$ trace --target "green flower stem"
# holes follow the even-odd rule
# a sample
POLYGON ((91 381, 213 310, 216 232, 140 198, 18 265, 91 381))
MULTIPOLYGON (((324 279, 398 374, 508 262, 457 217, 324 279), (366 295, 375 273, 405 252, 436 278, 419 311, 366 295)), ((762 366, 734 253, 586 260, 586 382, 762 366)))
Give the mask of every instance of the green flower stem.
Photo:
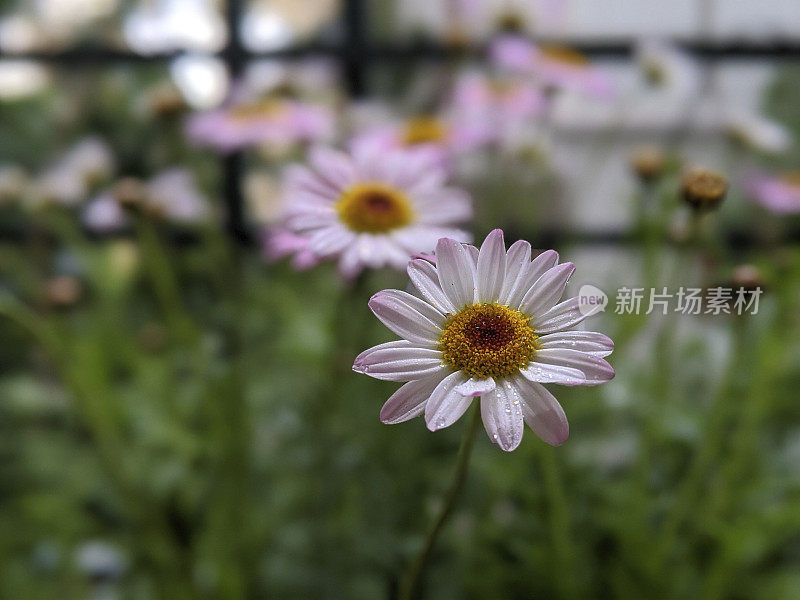
POLYGON ((417 591, 419 580, 441 531, 452 512, 463 488, 474 443, 475 437, 481 423, 480 406, 477 400, 473 405, 469 423, 464 432, 458 452, 456 465, 452 482, 447 492, 440 512, 426 536, 425 543, 416 557, 409 567, 403 579, 399 595, 399 600, 413 600, 417 591))
POLYGON ((723 379, 724 383, 713 403, 704 430, 704 435, 699 448, 688 468, 687 473, 677 490, 676 499, 661 528, 661 534, 653 553, 654 563, 661 564, 669 559, 669 555, 676 541, 679 528, 690 515, 695 505, 707 473, 724 442, 725 428, 734 407, 730 401, 732 394, 732 383, 743 368, 747 370, 752 365, 748 364, 750 355, 747 351, 750 346, 743 321, 738 320, 734 332, 735 337, 728 369, 723 379))
POLYGON ((184 310, 182 305, 179 287, 175 275, 168 262, 168 255, 159 237, 154 225, 147 217, 137 214, 135 219, 137 236, 141 245, 144 265, 155 295, 159 303, 165 319, 176 341, 190 344, 194 342, 196 337, 196 329, 184 310))
POLYGON ((544 490, 549 512, 549 523, 554 553, 556 580, 561 598, 568 599, 579 598, 574 562, 577 554, 570 535, 569 512, 557 461, 555 455, 556 450, 548 446, 541 445, 541 463, 543 476, 544 490))

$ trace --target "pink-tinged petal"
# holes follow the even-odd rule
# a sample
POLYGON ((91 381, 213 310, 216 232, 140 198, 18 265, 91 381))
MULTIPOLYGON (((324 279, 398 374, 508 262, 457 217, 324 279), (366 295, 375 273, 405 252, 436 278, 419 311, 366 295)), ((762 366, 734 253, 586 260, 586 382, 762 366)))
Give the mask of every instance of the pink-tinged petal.
POLYGON ((448 225, 467 221, 473 217, 472 201, 468 193, 460 189, 448 188, 438 188, 424 194, 412 196, 418 209, 418 215, 420 223, 435 225, 448 225))
POLYGON ((566 284, 575 269, 574 264, 568 262, 554 267, 545 272, 533 285, 525 295, 520 305, 520 310, 526 314, 534 318, 544 313, 553 307, 563 295, 566 284))
POLYGON ((497 386, 493 378, 489 377, 490 378, 480 379, 471 378, 456 387, 456 391, 463 396, 473 397, 482 395, 491 391, 497 386))
POLYGON ((555 365, 533 361, 519 371, 520 375, 529 381, 541 383, 554 383, 571 386, 582 385, 586 383, 586 378, 583 372, 577 369, 561 365, 555 365))
POLYGON ((407 271, 410 279, 423 298, 444 314, 454 314, 456 310, 452 303, 446 296, 441 288, 436 270, 434 266, 426 260, 420 259, 415 259, 408 264, 407 271))
POLYGON ((475 294, 475 267, 468 248, 463 244, 453 239, 444 238, 439 240, 436 249, 438 275, 442 289, 455 308, 458 310, 465 306, 474 304, 475 294))
POLYGON ((308 240, 307 249, 315 254, 323 257, 327 257, 335 255, 341 252, 352 243, 355 237, 352 233, 337 225, 334 225, 315 231, 308 236, 308 240))
POLYGON ((435 431, 450 426, 463 415, 472 402, 473 398, 459 394, 455 388, 466 381, 466 377, 462 372, 458 371, 443 379, 431 395, 425 407, 425 418, 428 429, 435 431))
POLYGON ((582 314, 579 307, 579 299, 575 297, 558 304, 543 314, 533 319, 532 324, 538 335, 542 335, 559 331, 570 328, 584 320, 589 315, 582 314))
POLYGON ((339 271, 342 277, 347 280, 350 280, 356 277, 363 269, 363 263, 360 261, 358 248, 354 245, 351 245, 344 250, 340 257, 338 265, 339 271))
POLYGON ((557 252, 553 250, 548 250, 538 255, 527 267, 523 269, 507 294, 506 305, 512 308, 519 308, 521 302, 525 295, 542 275, 557 264, 559 256, 557 252))
POLYGON ((422 348, 404 340, 399 340, 378 345, 361 353, 354 361, 353 370, 367 375, 377 379, 392 381, 410 381, 429 377, 445 370, 441 353, 437 350, 429 348, 422 348))
POLYGON ((505 279, 498 302, 507 305, 509 294, 520 276, 526 269, 530 263, 531 257, 531 247, 529 243, 523 240, 519 240, 510 247, 507 254, 506 267, 506 275, 505 279))
POLYGON ((512 383, 505 380, 494 389, 481 397, 480 404, 482 420, 486 431, 490 439, 505 451, 511 451, 518 447, 522 439, 524 424, 520 394, 512 383))
POLYGON ((610 364, 600 357, 571 349, 561 348, 536 350, 535 361, 539 363, 576 369, 583 373, 586 385, 595 385, 609 381, 614 377, 615 373, 610 364))
POLYGON ((612 353, 614 346, 614 342, 608 337, 601 333, 586 331, 565 331, 541 336, 536 340, 542 349, 566 348, 592 354, 596 356, 603 357, 607 356, 612 353))
POLYGON ((386 402, 383 406, 380 413, 380 420, 386 424, 395 424, 409 420, 423 413, 427 402, 431 394, 442 381, 441 377, 433 376, 407 383, 400 387, 386 402))
POLYGON ((521 393, 523 417, 528 426, 544 441, 551 446, 558 446, 564 443, 569 435, 569 424, 563 409, 555 397, 542 385, 528 381, 522 378, 516 378, 514 382, 521 393))
POLYGON ((352 159, 347 155, 343 153, 329 148, 322 147, 318 147, 311 150, 309 154, 309 160, 319 176, 324 180, 339 190, 346 188, 356 182, 358 178, 352 159))
POLYGON ((418 298, 400 290, 384 290, 375 294, 369 301, 369 307, 378 318, 391 330, 398 335, 410 341, 430 347, 436 346, 442 332, 441 325, 445 319, 444 315, 429 304, 418 298))
POLYGON ((476 274, 477 286, 476 301, 489 303, 496 302, 501 293, 506 274, 506 252, 502 230, 496 228, 485 239, 479 252, 476 274))
POLYGON ((337 195, 337 189, 328 182, 323 180, 306 167, 299 165, 291 165, 286 170, 285 179, 285 183, 287 190, 287 195, 290 199, 296 191, 301 191, 312 194, 322 200, 335 200, 337 195))

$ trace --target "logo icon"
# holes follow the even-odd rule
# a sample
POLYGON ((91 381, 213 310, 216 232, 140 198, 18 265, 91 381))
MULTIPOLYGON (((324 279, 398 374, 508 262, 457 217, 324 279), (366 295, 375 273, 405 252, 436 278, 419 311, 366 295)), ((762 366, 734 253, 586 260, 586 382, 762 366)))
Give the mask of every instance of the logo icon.
POLYGON ((590 316, 605 311, 608 302, 608 298, 607 294, 597 287, 590 284, 586 284, 580 287, 578 295, 579 311, 586 316, 590 316))

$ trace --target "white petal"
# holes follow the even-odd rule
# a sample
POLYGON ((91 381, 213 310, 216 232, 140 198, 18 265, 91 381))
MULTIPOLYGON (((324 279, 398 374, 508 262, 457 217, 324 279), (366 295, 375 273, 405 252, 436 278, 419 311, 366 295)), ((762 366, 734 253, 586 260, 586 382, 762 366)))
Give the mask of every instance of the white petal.
POLYGON ((575 269, 574 263, 564 263, 548 270, 537 280, 525 295, 520 305, 520 310, 531 317, 535 317, 542 314, 554 306, 563 294, 567 282, 575 269))
POLYGON ((457 312, 451 301, 447 297, 442 290, 435 267, 428 261, 421 259, 414 259, 408 265, 407 270, 409 277, 414 285, 420 293, 422 297, 444 314, 453 314, 457 312))
POLYGON ((495 380, 491 377, 483 379, 476 379, 473 377, 456 387, 456 391, 463 396, 475 397, 486 393, 494 389, 496 385, 495 380))
POLYGON ((343 153, 329 148, 322 147, 318 147, 311 150, 309 154, 309 159, 317 174, 336 188, 340 189, 348 187, 356 181, 357 176, 352 159, 347 155, 343 153))
POLYGON ((530 263, 531 251, 531 246, 527 241, 519 240, 508 249, 506 265, 506 275, 502 290, 498 302, 501 304, 508 304, 508 296, 521 274, 526 270, 530 263))
POLYGON ((436 247, 437 265, 437 271, 442 289, 453 305, 458 310, 465 306, 473 304, 475 295, 475 265, 470 255, 470 251, 467 246, 452 239, 444 238, 439 240, 436 247))
POLYGON ((586 379, 585 384, 593 385, 610 381, 615 375, 614 369, 603 359, 597 356, 571 349, 561 348, 537 350, 534 358, 537 363, 560 366, 576 369, 583 373, 586 379))
POLYGON ((543 383, 556 383, 564 385, 582 385, 586 383, 586 378, 582 371, 577 369, 560 365, 554 365, 533 361, 519 371, 522 376, 529 381, 543 383))
POLYGON ((565 442, 569 434, 569 424, 563 409, 555 397, 545 388, 540 384, 527 381, 522 378, 516 378, 514 382, 520 391, 522 399, 522 411, 525 422, 542 440, 553 446, 558 446, 565 442))
POLYGON ((539 277, 558 263, 558 253, 553 250, 549 250, 540 254, 525 268, 524 268, 507 294, 506 305, 512 308, 518 308, 523 298, 539 277))
POLYGON ((608 337, 601 333, 586 331, 563 331, 542 336, 538 338, 537 343, 542 349, 561 348, 566 348, 588 353, 596 356, 603 357, 608 356, 613 351, 614 345, 613 341, 608 337))
POLYGON ((434 376, 404 384, 389 398, 383 406, 380 413, 380 420, 387 424, 396 424, 410 419, 424 413, 426 403, 431 394, 441 381, 440 377, 434 376))
POLYGON ((461 417, 473 401, 472 397, 460 395, 455 388, 466 381, 466 376, 458 370, 442 380, 431 395, 425 407, 425 418, 428 429, 435 431, 449 426, 461 417))
POLYGON ((378 379, 393 381, 408 381, 422 379, 444 371, 445 367, 441 359, 441 351, 429 348, 422 348, 404 340, 399 340, 378 345, 361 353, 354 361, 353 370, 378 379))
POLYGON ((481 397, 480 404, 482 420, 487 433, 492 441, 497 444, 505 451, 514 450, 520 443, 523 435, 524 423, 520 395, 515 387, 508 381, 504 381, 493 390, 481 397))
POLYGON ((501 293, 506 274, 506 253, 502 229, 495 229, 485 239, 479 252, 476 275, 477 285, 477 295, 475 301, 480 302, 496 302, 501 293))
POLYGON ((537 334, 541 335, 555 332, 570 328, 584 320, 589 314, 583 315, 579 308, 579 299, 575 297, 558 304, 543 314, 533 319, 532 324, 537 334))
POLYGON ((435 347, 442 332, 440 325, 444 322, 445 316, 429 304, 418 298, 400 290, 384 290, 375 294, 369 301, 369 307, 378 318, 391 330, 398 335, 410 341, 430 347, 435 347))

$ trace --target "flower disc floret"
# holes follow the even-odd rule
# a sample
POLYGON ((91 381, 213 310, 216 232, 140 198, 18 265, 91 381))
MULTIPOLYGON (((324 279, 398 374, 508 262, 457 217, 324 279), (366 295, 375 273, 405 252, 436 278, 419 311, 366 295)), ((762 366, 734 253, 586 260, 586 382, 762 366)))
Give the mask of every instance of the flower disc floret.
POLYGON ((406 125, 403 134, 403 141, 405 145, 412 146, 421 144, 436 143, 441 143, 445 141, 448 133, 446 125, 436 118, 429 116, 420 116, 411 119, 406 125))
POLYGON ((530 318, 519 311, 505 306, 493 303, 480 303, 466 307, 448 318, 444 325, 439 344, 443 362, 454 369, 462 371, 477 379, 483 379, 490 377, 497 379, 511 375, 527 365, 532 360, 537 348, 536 340, 537 336, 530 324, 530 318))
POLYGON ((379 183, 366 183, 355 185, 345 190, 335 206, 343 223, 353 231, 363 233, 384 233, 408 225, 413 219, 414 215, 409 201, 403 193, 389 186, 379 183))

